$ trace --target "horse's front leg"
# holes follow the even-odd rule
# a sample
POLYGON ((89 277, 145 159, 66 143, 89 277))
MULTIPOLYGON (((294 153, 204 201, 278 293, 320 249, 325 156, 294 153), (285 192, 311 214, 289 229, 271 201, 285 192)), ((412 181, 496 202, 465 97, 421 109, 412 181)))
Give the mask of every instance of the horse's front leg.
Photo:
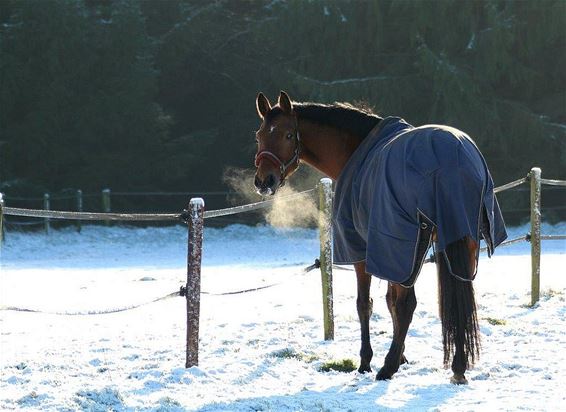
POLYGON ((354 263, 357 279, 357 310, 361 328, 361 339, 360 362, 360 366, 358 370, 360 373, 371 372, 370 364, 373 354, 370 341, 369 322, 372 312, 373 306, 373 302, 370 296, 371 276, 366 273, 365 268, 365 262, 360 262, 355 264, 354 263))
POLYGON ((400 285, 389 282, 386 297, 387 305, 391 315, 393 323, 393 339, 388 353, 386 356, 383 367, 381 368, 376 377, 377 380, 383 380, 390 379, 397 370, 401 364, 406 362, 404 355, 404 344, 407 332, 417 303, 414 288, 405 288, 400 285))

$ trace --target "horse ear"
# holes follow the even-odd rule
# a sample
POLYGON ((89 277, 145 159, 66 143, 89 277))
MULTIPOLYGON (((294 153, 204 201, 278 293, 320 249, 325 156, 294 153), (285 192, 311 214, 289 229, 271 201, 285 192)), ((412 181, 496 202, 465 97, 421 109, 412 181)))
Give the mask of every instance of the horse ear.
POLYGON ((271 105, 269 101, 266 97, 261 91, 257 96, 256 103, 256 109, 258 114, 261 119, 265 119, 264 118, 271 109, 271 105))
POLYGON ((287 93, 281 90, 279 98, 278 103, 283 112, 287 113, 291 113, 293 109, 292 103, 287 93))

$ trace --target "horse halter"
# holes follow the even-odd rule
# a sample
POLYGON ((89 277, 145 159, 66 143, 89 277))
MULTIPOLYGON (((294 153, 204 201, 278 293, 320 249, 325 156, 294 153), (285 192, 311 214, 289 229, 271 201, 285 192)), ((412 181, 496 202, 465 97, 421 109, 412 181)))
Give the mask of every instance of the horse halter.
POLYGON ((259 167, 260 163, 263 159, 269 160, 279 168, 280 174, 280 178, 279 187, 285 186, 285 180, 287 176, 287 172, 290 167, 295 164, 299 165, 300 157, 300 137, 297 125, 294 135, 295 145, 294 153, 292 157, 288 162, 284 162, 276 155, 270 151, 264 150, 256 154, 255 159, 255 168, 259 167))

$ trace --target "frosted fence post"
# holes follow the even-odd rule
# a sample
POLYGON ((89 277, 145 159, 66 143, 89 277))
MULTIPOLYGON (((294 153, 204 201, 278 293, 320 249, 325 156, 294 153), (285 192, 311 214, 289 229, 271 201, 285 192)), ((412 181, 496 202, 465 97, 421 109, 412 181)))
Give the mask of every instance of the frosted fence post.
MULTIPOLYGON (((45 193, 43 197, 43 209, 47 211, 50 210, 50 197, 49 193, 45 193)), ((44 229, 46 234, 49 235, 50 231, 50 219, 45 217, 44 222, 44 229)))
MULTIPOLYGON (((111 211, 111 202, 110 198, 111 190, 108 188, 102 190, 102 208, 104 213, 110 213, 111 211)), ((109 220, 105 220, 105 225, 110 225, 110 221, 109 220)))
POLYGON ((0 247, 1 247, 4 240, 4 235, 3 216, 3 208, 4 206, 3 193, 0 193, 0 247))
POLYGON ((199 331, 200 304, 202 247, 204 219, 204 200, 201 198, 191 198, 188 208, 188 244, 186 298, 187 326, 186 368, 198 365, 199 331))
POLYGON ((541 169, 534 166, 529 173, 530 181, 530 206, 531 210, 530 214, 531 230, 530 238, 531 246, 531 306, 538 302, 540 294, 540 266, 541 244, 541 169))
MULTIPOLYGON (((78 189, 76 192, 76 204, 77 212, 82 212, 83 210, 83 203, 82 190, 78 189)), ((77 232, 81 233, 81 222, 79 218, 76 222, 77 232)))
POLYGON ((332 181, 328 178, 324 178, 320 180, 319 189, 319 221, 320 253, 320 264, 322 287, 323 313, 324 327, 324 340, 334 340, 333 295, 332 260, 332 234, 331 225, 332 203, 332 181))

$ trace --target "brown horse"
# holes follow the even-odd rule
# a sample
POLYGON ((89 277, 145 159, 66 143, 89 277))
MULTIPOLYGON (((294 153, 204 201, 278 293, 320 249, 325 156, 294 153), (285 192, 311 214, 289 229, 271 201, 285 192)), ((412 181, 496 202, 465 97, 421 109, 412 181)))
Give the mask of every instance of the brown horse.
MULTIPOLYGON (((255 186, 261 195, 273 195, 303 161, 339 183, 341 175, 350 160, 356 157, 369 133, 379 128, 384 119, 366 110, 360 109, 348 104, 338 103, 331 105, 292 102, 285 92, 281 92, 277 105, 273 106, 261 92, 257 97, 256 110, 263 123, 256 134, 257 145, 255 186)), ((453 375, 451 382, 457 384, 467 383, 464 373, 479 355, 480 344, 473 286, 471 280, 475 277, 480 234, 493 248, 499 243, 490 242, 488 225, 494 222, 487 217, 491 210, 475 207, 482 216, 476 221, 481 227, 477 236, 464 236, 445 245, 436 255, 439 284, 439 305, 443 334, 444 363, 447 368, 451 358, 453 375)), ((393 339, 383 365, 376 376, 378 380, 390 379, 402 364, 407 362, 404 353, 406 335, 417 303, 413 284, 424 260, 415 265, 414 256, 406 256, 407 261, 413 260, 414 269, 408 281, 389 281, 386 300, 393 323, 393 339)), ((367 271, 365 266, 376 259, 368 244, 366 254, 346 262, 354 265, 357 278, 357 308, 361 329, 360 373, 371 372, 370 364, 373 354, 370 342, 369 320, 372 312, 373 301, 370 296, 370 287, 372 275, 387 279, 383 274, 367 271)), ((415 225, 419 225, 418 237, 425 239, 414 246, 415 255, 425 256, 432 241, 436 244, 442 225, 422 217, 415 225)), ((369 243, 367 227, 356 228, 362 243, 362 249, 369 243)), ((479 190, 486 192, 484 197, 494 200, 492 187, 487 187, 485 180, 479 190)), ((339 224, 335 228, 335 239, 334 252, 336 256, 336 231, 342 229, 339 224)), ((434 137, 434 144, 441 142, 443 138, 434 137)), ((449 220, 444 226, 450 226, 449 220)))

